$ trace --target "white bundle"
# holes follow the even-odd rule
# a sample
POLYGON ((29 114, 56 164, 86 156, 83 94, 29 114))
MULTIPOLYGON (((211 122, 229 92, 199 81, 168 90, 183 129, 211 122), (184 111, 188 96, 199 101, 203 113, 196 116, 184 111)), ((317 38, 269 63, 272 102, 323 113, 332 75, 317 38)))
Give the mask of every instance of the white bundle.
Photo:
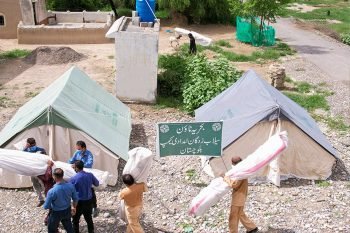
MULTIPOLYGON (((288 140, 286 132, 281 132, 271 137, 261 146, 253 153, 249 155, 246 159, 239 163, 226 173, 225 175, 229 177, 233 180, 239 180, 246 179, 252 176, 274 159, 281 154, 283 150, 287 147, 287 142, 288 140)), ((226 182, 221 177, 215 179, 194 198, 191 203, 189 213, 197 216, 204 214, 209 208, 217 203, 225 194, 229 192, 230 188, 226 182)))
MULTIPOLYGON (((15 150, 0 149, 0 168, 14 173, 19 175, 30 176, 37 176, 45 174, 50 158, 49 156, 37 153, 32 153, 15 150)), ((64 172, 64 179, 68 180, 76 174, 71 164, 66 163, 58 161, 54 161, 54 168, 61 168, 64 172)), ((85 171, 93 173, 95 177, 99 180, 101 189, 107 187, 107 179, 110 173, 95 169, 84 168, 85 171)))
POLYGON ((123 170, 123 174, 128 174, 132 175, 135 181, 135 182, 139 183, 146 182, 149 174, 153 159, 153 156, 152 151, 146 148, 140 147, 136 147, 128 152, 129 158, 123 170))
POLYGON ((211 39, 200 34, 196 32, 187 30, 185 29, 179 28, 175 28, 175 33, 183 35, 188 36, 189 33, 191 33, 195 39, 197 44, 199 44, 203 46, 208 46, 212 43, 212 39, 211 39))
MULTIPOLYGON (((107 171, 100 171, 102 170, 88 168, 84 168, 84 171, 92 173, 97 179, 99 182, 98 190, 106 187, 107 185, 107 181, 109 174, 107 171)), ((53 169, 57 168, 61 168, 64 172, 64 180, 69 181, 69 179, 73 177, 76 173, 72 167, 72 164, 70 164, 58 161, 55 161, 54 164, 53 169)))
POLYGON ((201 190, 199 194, 192 200, 190 208, 190 214, 193 215, 199 216, 204 214, 209 208, 217 203, 224 195, 230 191, 230 187, 228 185, 223 179, 222 177, 218 177, 218 178, 213 179, 209 185, 201 190))
POLYGON ((20 175, 29 176, 36 176, 45 174, 47 168, 47 164, 50 158, 46 155, 41 154, 37 153, 32 153, 15 150, 0 149, 0 168, 20 175))

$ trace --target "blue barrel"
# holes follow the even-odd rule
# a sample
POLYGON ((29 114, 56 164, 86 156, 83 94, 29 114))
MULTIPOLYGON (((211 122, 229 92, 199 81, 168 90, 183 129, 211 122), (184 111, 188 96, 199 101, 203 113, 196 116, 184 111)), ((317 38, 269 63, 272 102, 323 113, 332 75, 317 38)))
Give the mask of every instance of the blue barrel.
POLYGON ((140 22, 154 22, 155 18, 154 16, 155 10, 155 0, 136 0, 136 11, 137 11, 140 18, 140 22), (153 14, 152 12, 153 10, 153 14))

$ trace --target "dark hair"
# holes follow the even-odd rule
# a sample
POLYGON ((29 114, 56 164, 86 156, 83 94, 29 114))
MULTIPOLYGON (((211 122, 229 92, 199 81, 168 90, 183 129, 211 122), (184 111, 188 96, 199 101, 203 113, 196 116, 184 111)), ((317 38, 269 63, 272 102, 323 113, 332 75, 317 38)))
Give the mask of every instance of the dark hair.
POLYGON ((64 174, 64 172, 61 168, 58 168, 54 169, 53 175, 58 178, 63 178, 64 174))
POLYGON ((135 182, 133 177, 131 177, 133 176, 129 174, 126 174, 122 175, 122 177, 123 183, 130 186, 131 185, 135 183, 133 182, 135 182))
POLYGON ((231 160, 232 164, 236 165, 237 164, 243 160, 239 157, 237 156, 235 156, 231 158, 231 160))
POLYGON ((34 138, 27 138, 27 143, 32 146, 35 146, 36 144, 36 142, 34 138))
POLYGON ((86 143, 83 141, 77 141, 76 144, 77 145, 81 146, 82 148, 86 148, 86 143))
POLYGON ((74 163, 74 164, 77 169, 82 170, 83 170, 84 166, 84 162, 80 160, 79 160, 74 163))

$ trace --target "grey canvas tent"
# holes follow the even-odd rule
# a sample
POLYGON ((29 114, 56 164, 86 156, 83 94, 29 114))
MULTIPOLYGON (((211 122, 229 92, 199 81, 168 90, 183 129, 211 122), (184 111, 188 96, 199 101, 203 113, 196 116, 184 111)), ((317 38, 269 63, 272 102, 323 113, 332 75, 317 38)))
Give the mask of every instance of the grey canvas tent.
POLYGON ((289 175, 302 178, 311 179, 325 179, 331 175, 333 165, 335 161, 336 151, 322 133, 315 122, 304 109, 259 77, 254 71, 250 70, 245 73, 236 83, 195 111, 195 117, 196 121, 215 121, 224 120, 222 145, 224 149, 222 158, 212 158, 209 163, 213 173, 216 176, 220 175, 232 166, 230 161, 232 156, 238 155, 244 158, 253 152, 268 139, 272 132, 276 130, 278 124, 282 130, 286 130, 289 138, 288 147, 274 164, 274 166, 266 167, 261 175, 270 175, 271 171, 275 170, 275 175, 289 175))
MULTIPOLYGON (((120 101, 105 90, 83 72, 76 67, 72 67, 39 94, 22 106, 4 128, 1 132, 0 137, 0 148, 15 149, 14 144, 23 140, 29 137, 33 137, 37 140, 37 145, 44 147, 53 160, 67 162, 75 150, 75 144, 77 140, 82 140, 86 142, 88 148, 94 155, 94 168, 107 171, 111 174, 108 184, 113 185, 117 182, 119 158, 128 159, 129 140, 131 129, 131 117, 129 108, 120 101)), ((20 176, 0 169, 0 187, 4 187, 15 188, 32 186, 29 177, 20 176)))

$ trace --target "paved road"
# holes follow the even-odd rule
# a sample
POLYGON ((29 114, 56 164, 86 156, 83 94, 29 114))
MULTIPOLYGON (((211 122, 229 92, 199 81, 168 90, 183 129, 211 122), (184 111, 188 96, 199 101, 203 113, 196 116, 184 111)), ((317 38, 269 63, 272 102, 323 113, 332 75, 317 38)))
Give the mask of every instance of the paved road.
POLYGON ((340 43, 335 42, 315 33, 315 32, 302 29, 293 23, 293 19, 278 19, 277 23, 272 25, 276 28, 276 36, 297 50, 299 54, 313 63, 317 66, 331 78, 334 80, 339 80, 350 81, 350 46, 345 46, 340 43))

